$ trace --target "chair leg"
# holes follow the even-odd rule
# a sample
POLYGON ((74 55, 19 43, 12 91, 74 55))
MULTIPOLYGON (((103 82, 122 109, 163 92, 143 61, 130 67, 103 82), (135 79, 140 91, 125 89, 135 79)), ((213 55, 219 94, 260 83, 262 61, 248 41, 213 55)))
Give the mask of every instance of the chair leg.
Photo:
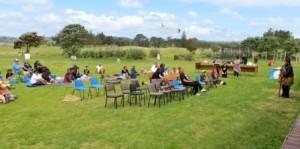
POLYGON ((72 94, 73 96, 75 93, 75 89, 73 89, 72 94))
POLYGON ((105 104, 105 108, 107 105, 107 99, 106 97, 105 104))
POLYGON ((150 104, 151 97, 151 95, 148 100, 148 108, 150 104))
POLYGON ((158 100, 159 104, 159 108, 160 107, 162 96, 159 96, 158 100))
POLYGON ((122 100, 123 106, 123 108, 125 103, 124 102, 124 96, 122 96, 122 100))
POLYGON ((117 108, 117 98, 114 98, 114 103, 116 110, 117 108))

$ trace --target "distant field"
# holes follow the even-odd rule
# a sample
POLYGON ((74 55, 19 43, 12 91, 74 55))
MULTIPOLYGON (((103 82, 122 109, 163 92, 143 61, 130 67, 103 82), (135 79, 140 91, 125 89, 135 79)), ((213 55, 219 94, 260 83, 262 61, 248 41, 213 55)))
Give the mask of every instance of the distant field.
MULTIPOLYGON (((278 82, 268 80, 268 73, 270 69, 263 60, 259 62, 259 74, 244 74, 239 78, 235 78, 231 75, 226 79, 227 85, 212 89, 198 97, 189 97, 183 102, 173 102, 160 108, 156 107, 142 107, 125 105, 125 108, 114 109, 110 101, 108 108, 104 108, 104 96, 83 101, 67 103, 62 101, 65 95, 71 94, 72 85, 34 88, 27 88, 22 84, 18 84, 13 91, 19 97, 17 101, 6 105, 0 105, 0 135, 1 148, 152 148, 205 148, 209 149, 230 148, 247 148, 251 149, 260 148, 272 148, 276 149, 280 147, 292 124, 300 112, 300 74, 300 64, 294 64, 296 76, 291 99, 286 100, 277 97, 278 82)), ((144 60, 131 60, 121 59, 121 63, 117 63, 115 59, 80 59, 75 62, 68 59, 61 55, 62 51, 57 47, 43 46, 32 50, 32 61, 39 59, 41 63, 48 66, 52 72, 62 77, 69 66, 76 64, 82 67, 86 65, 90 66, 93 76, 97 64, 104 64, 110 74, 118 73, 125 64, 130 68, 133 64, 139 69, 149 69, 155 60, 148 57, 144 60)), ((175 48, 162 49, 162 60, 169 68, 177 66, 184 67, 188 75, 193 78, 197 73, 194 68, 194 63, 206 59, 201 52, 196 53, 194 61, 173 61, 174 53, 184 53, 186 50, 175 48)), ((5 70, 11 67, 13 61, 17 56, 17 51, 10 46, 0 46, 0 71, 4 74, 5 70)), ((276 62, 275 66, 281 66, 282 62, 276 62)), ((146 77, 138 79, 147 81, 146 77)), ((85 49, 94 49, 94 46, 85 49)), ((149 49, 144 49, 148 54, 149 49)))

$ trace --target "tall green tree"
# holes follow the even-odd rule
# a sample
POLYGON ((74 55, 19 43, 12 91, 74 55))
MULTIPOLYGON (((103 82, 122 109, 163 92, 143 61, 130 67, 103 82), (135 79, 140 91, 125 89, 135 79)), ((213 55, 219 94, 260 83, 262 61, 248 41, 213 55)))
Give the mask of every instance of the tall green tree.
POLYGON ((35 32, 29 32, 22 34, 19 38, 19 40, 14 43, 14 48, 21 49, 23 47, 25 47, 25 53, 30 53, 30 49, 33 47, 39 47, 37 46, 41 45, 43 38, 42 36, 37 36, 39 35, 35 32))
POLYGON ((88 39, 89 34, 85 27, 79 24, 71 24, 66 26, 60 31, 60 32, 58 35, 58 42, 61 47, 63 50, 63 52, 69 56, 75 55, 73 56, 75 56, 79 54, 80 53, 80 49, 83 48, 84 44, 85 44, 87 39, 88 39))
POLYGON ((194 54, 198 47, 198 42, 196 38, 193 38, 186 40, 185 47, 187 50, 194 54))
POLYGON ((187 38, 185 30, 182 34, 181 39, 181 47, 186 48, 186 46, 187 38))
POLYGON ((134 41, 137 46, 148 47, 149 45, 149 41, 147 37, 145 35, 141 34, 137 34, 134 39, 134 41))

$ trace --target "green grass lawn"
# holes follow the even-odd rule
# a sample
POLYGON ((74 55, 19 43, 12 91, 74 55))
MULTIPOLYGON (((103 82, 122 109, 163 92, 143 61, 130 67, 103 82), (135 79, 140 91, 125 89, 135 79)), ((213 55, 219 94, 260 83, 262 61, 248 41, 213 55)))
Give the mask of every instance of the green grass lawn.
MULTIPOLYGON (((294 64, 296 79, 291 99, 279 99, 277 93, 278 86, 277 82, 268 80, 268 73, 270 68, 266 66, 265 62, 261 61, 258 74, 244 74, 239 78, 235 78, 231 75, 226 81, 227 85, 212 89, 198 97, 190 97, 182 102, 173 102, 160 108, 156 107, 142 107, 125 105, 125 108, 114 109, 110 101, 108 108, 104 108, 104 97, 98 97, 80 102, 63 102, 64 96, 71 94, 72 86, 62 86, 27 88, 22 84, 18 84, 13 91, 19 97, 17 101, 4 105, 0 105, 0 148, 152 148, 228 148, 232 149, 241 148, 260 148, 264 149, 271 148, 279 148, 293 123, 300 111, 299 77, 300 65, 294 64)), ((61 51, 54 47, 42 47, 40 51, 32 50, 33 60, 38 59, 45 65, 49 66, 52 72, 62 77, 68 67, 72 66, 74 62, 60 56, 61 51)), ((134 64, 138 69, 149 69, 154 60, 148 58, 144 60, 122 60, 119 65, 115 59, 81 59, 76 62, 79 66, 89 65, 93 72, 97 64, 104 64, 110 74, 118 73, 124 64, 130 68, 134 64)), ((162 53, 163 62, 170 68, 174 66, 183 66, 192 78, 197 73, 194 69, 194 63, 204 59, 198 59, 193 62, 179 61, 173 61, 172 56, 177 52, 183 52, 179 49, 164 49, 162 53)), ((7 47, 2 47, 0 51, 0 70, 4 76, 5 70, 11 66, 17 52, 7 47)), ((280 66, 282 62, 278 62, 275 66, 280 66)))

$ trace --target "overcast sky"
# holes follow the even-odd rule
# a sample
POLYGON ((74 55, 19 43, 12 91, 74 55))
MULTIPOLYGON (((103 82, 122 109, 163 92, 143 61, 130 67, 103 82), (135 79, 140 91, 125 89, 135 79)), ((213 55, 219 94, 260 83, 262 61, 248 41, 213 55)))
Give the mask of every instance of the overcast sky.
POLYGON ((260 35, 269 28, 289 30, 297 37, 300 37, 300 0, 63 0, 0 0, 0 36, 12 36, 16 37, 24 32, 31 31, 35 31, 44 36, 52 36, 56 34, 66 25, 72 23, 79 23, 83 25, 90 31, 97 33, 103 32, 108 35, 134 37, 138 33, 142 33, 148 36, 175 37, 180 37, 179 29, 186 32, 188 37, 196 37, 201 40, 228 41, 238 41, 250 36, 256 36, 260 35))

